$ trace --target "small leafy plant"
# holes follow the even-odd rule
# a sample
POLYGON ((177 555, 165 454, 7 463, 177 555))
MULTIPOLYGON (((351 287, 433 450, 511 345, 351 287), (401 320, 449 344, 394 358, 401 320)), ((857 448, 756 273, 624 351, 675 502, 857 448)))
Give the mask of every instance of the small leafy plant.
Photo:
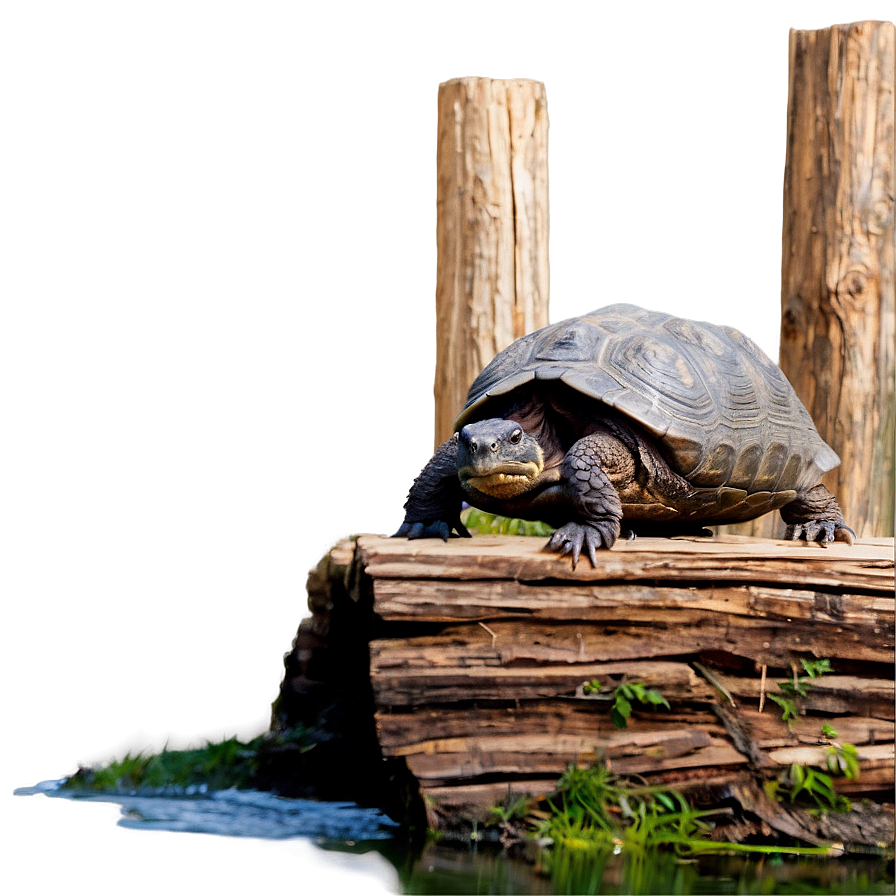
POLYGON ((810 766, 794 763, 777 779, 766 783, 766 794, 773 799, 787 798, 790 803, 800 802, 811 804, 810 811, 821 812, 845 812, 851 809, 851 801, 834 790, 832 778, 827 774, 810 766))
POLYGON ((859 776, 859 764, 857 747, 848 743, 835 743, 828 748, 826 761, 828 770, 835 775, 841 775, 853 780, 859 776))
MULTIPOLYGON (((795 763, 777 779, 766 784, 766 790, 769 797, 779 799, 786 798, 791 802, 798 802, 798 796, 812 804, 811 812, 849 811, 851 807, 850 801, 835 790, 831 775, 853 779, 859 776, 859 762, 857 749, 853 744, 833 742, 829 745, 826 754, 826 766, 830 775, 817 768, 795 763)), ((838 733, 831 725, 823 724, 821 731, 823 737, 830 740, 838 737, 838 733)))
MULTIPOLYGON (((617 728, 622 729, 627 728, 627 723, 632 711, 632 704, 636 702, 646 705, 661 706, 671 709, 670 705, 659 689, 649 688, 642 682, 636 680, 619 684, 613 691, 613 704, 611 710, 611 718, 617 728)), ((587 695, 600 693, 603 689, 603 685, 597 680, 583 683, 583 692, 587 695)))
POLYGON ((522 821, 535 809, 535 800, 527 795, 509 795, 503 804, 491 805, 486 823, 490 825, 499 825, 522 821))
POLYGON ((798 708, 796 702, 789 698, 773 694, 768 694, 769 699, 778 704, 782 710, 782 720, 789 724, 798 718, 798 708))
POLYGON ((820 678, 823 674, 833 672, 829 659, 809 660, 801 657, 800 662, 805 673, 798 675, 795 669, 791 679, 777 682, 781 695, 769 694, 768 698, 782 708, 782 719, 789 725, 799 717, 799 701, 807 696, 810 689, 813 685, 814 680, 820 678))
POLYGON ((829 659, 811 661, 801 657, 800 661, 806 675, 797 675, 795 670, 793 678, 777 683, 783 693, 793 696, 806 697, 814 679, 820 678, 824 674, 833 671, 829 659))

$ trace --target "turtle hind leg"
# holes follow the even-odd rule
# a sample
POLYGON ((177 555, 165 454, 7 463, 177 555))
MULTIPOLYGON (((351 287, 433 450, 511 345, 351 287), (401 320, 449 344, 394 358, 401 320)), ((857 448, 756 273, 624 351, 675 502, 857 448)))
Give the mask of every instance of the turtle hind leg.
POLYGON ((781 508, 780 513, 786 525, 785 539, 815 541, 825 545, 839 540, 852 545, 856 534, 846 525, 836 498, 821 484, 812 488, 798 493, 795 499, 781 508))

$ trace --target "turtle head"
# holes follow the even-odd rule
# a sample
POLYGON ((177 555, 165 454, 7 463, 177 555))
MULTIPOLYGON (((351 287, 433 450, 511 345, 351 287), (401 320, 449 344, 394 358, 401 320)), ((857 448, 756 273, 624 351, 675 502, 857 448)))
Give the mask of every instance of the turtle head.
POLYGON ((536 438, 527 434, 518 422, 501 418, 494 418, 468 424, 461 429, 458 435, 458 475, 463 486, 499 499, 510 498, 528 491, 544 468, 543 452, 536 438))

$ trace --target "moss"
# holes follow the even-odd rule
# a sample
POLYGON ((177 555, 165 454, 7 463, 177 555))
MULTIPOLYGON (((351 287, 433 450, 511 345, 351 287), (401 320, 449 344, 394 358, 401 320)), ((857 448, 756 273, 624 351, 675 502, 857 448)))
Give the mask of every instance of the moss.
POLYGON ((195 789, 203 790, 242 789, 271 789, 267 769, 272 755, 283 750, 303 752, 314 749, 315 743, 304 729, 296 729, 285 734, 259 736, 245 743, 234 737, 218 742, 207 742, 204 747, 184 750, 170 750, 166 748, 157 754, 138 752, 101 766, 82 768, 64 782, 63 789, 86 792, 184 792, 195 789))

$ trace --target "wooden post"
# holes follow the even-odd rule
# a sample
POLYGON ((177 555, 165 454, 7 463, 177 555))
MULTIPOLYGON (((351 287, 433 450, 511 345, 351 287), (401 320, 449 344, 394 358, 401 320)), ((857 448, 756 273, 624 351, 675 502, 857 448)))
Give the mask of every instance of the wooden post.
POLYGON ((548 242, 547 105, 544 85, 538 81, 461 78, 440 84, 438 101, 437 278, 437 354, 435 384, 435 445, 448 438, 474 378, 496 353, 519 337, 548 324, 548 242))
POLYGON ((808 409, 821 434, 841 457, 841 465, 825 477, 825 484, 837 496, 848 524, 862 537, 893 535, 894 487, 894 345, 896 338, 894 299, 894 24, 883 22, 860 22, 813 31, 791 30, 787 147, 785 175, 782 268, 782 319, 780 364, 808 409))

